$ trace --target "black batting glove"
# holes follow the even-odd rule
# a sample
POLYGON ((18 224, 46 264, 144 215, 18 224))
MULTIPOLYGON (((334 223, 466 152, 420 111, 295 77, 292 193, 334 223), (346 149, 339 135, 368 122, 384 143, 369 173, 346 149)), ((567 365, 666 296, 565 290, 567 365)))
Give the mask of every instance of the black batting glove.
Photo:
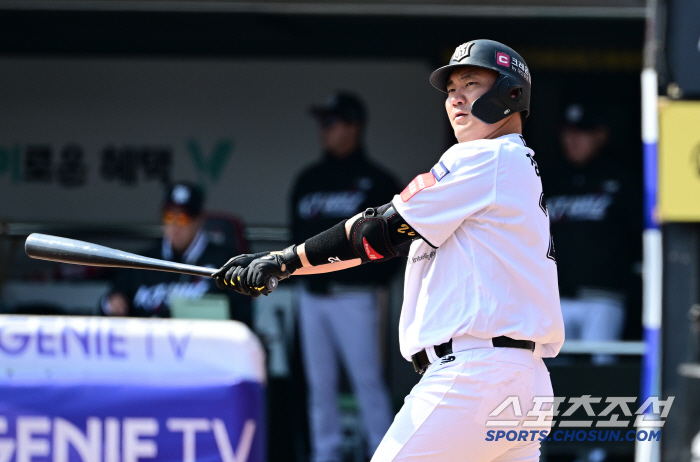
POLYGON ((240 294, 256 298, 261 294, 262 291, 254 290, 253 286, 248 284, 247 279, 248 267, 232 267, 227 272, 225 277, 228 282, 228 287, 240 294))
POLYGON ((245 268, 254 260, 269 254, 269 252, 261 252, 254 254, 242 254, 229 259, 220 269, 213 273, 211 277, 215 279, 217 287, 223 290, 229 289, 238 291, 237 284, 232 283, 232 280, 237 281, 238 274, 236 274, 236 278, 233 278, 233 270, 237 268, 245 268))
POLYGON ((269 295, 268 286, 271 277, 275 277, 280 281, 289 277, 291 273, 287 271, 285 262, 280 254, 271 254, 255 260, 246 268, 241 271, 240 276, 240 281, 247 291, 254 297, 260 294, 269 295))
POLYGON ((240 282, 251 295, 255 293, 265 295, 269 294, 270 279, 275 276, 279 282, 287 278, 295 271, 302 266, 296 251, 296 246, 291 246, 280 252, 275 252, 254 260, 236 276, 240 276, 240 282))

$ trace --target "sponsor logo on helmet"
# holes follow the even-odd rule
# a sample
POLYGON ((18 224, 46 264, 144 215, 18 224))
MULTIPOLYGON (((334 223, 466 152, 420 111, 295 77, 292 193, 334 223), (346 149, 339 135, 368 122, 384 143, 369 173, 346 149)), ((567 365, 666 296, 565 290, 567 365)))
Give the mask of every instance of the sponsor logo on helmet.
POLYGON ((496 63, 501 66, 509 68, 519 74, 530 83, 531 81, 529 69, 525 63, 515 57, 511 57, 509 54, 502 52, 496 52, 496 63))
POLYGON ((496 60, 497 64, 506 67, 510 67, 511 58, 508 54, 501 52, 497 52, 496 55, 496 60))
POLYGON ((456 61, 458 62, 465 58, 470 56, 470 51, 474 44, 473 42, 467 42, 457 47, 450 61, 456 61))

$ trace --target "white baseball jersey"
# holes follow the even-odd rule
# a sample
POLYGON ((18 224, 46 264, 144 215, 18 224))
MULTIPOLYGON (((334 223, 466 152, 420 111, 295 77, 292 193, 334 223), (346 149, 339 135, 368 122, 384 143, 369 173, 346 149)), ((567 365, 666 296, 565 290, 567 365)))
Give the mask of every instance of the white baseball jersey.
POLYGON ((457 144, 447 150, 430 172, 418 176, 392 202, 398 212, 423 238, 412 242, 406 270, 404 298, 399 328, 401 354, 408 360, 421 349, 446 342, 454 337, 466 334, 485 339, 502 336, 542 343, 542 356, 552 357, 557 355, 564 340, 564 330, 559 299, 556 265, 539 171, 532 152, 519 134, 511 134, 492 140, 479 140, 457 144))

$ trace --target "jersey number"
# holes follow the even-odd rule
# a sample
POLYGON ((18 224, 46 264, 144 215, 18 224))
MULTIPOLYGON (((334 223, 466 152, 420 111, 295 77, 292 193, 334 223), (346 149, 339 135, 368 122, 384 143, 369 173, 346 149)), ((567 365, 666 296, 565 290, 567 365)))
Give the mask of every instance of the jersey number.
POLYGON ((539 177, 540 177, 540 173, 538 165, 534 158, 533 158, 531 154, 526 154, 535 170, 536 175, 539 177))
MULTIPOLYGON (((552 260, 556 263, 556 253, 553 241, 553 237, 551 231, 551 221, 549 225, 550 232, 549 247, 547 253, 547 258, 552 260)), ((547 218, 548 215, 548 211, 544 195, 542 191, 539 202, 539 206, 547 218)))
POLYGON ((549 246, 547 254, 547 258, 548 258, 552 260, 556 263, 556 252, 554 247, 553 238, 551 232, 551 228, 550 231, 550 235, 549 246))

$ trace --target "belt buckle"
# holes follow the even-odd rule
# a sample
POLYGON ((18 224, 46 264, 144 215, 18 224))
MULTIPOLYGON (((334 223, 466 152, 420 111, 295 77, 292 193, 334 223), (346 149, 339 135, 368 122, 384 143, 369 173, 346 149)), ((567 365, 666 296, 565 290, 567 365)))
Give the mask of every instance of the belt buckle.
POLYGON ((425 371, 430 364, 430 363, 421 367, 420 363, 419 362, 418 356, 417 354, 412 356, 412 361, 414 369, 419 375, 423 375, 425 371))

